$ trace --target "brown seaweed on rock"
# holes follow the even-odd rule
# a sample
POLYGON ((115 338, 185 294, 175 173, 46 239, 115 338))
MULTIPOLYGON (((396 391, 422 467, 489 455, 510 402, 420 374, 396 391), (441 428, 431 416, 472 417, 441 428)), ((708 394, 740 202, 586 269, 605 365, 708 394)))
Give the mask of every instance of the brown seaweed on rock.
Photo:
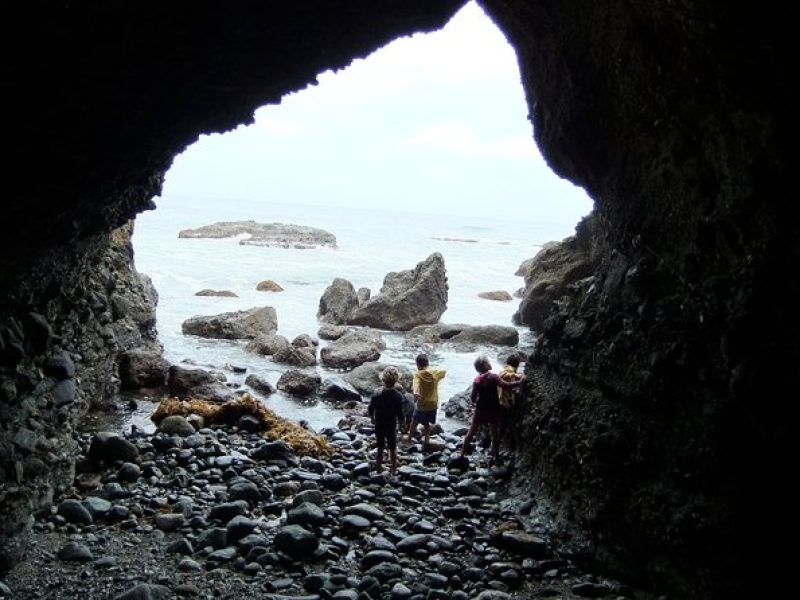
POLYGON ((166 417, 172 415, 186 416, 193 414, 201 415, 207 425, 220 424, 229 426, 236 425, 242 416, 249 415, 258 419, 265 436, 272 440, 285 440, 297 454, 319 457, 329 457, 335 452, 323 436, 316 435, 295 422, 281 417, 248 394, 244 394, 239 398, 223 403, 217 403, 200 399, 183 400, 176 398, 168 398, 161 401, 150 419, 157 425, 166 417))

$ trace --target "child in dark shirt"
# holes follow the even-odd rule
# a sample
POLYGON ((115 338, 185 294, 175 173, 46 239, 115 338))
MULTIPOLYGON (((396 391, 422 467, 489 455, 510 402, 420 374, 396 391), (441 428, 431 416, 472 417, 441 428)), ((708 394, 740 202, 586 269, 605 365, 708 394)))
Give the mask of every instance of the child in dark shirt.
POLYGON ((475 406, 472 422, 462 445, 461 456, 465 456, 469 451, 471 441, 479 429, 484 425, 488 425, 492 440, 492 456, 496 461, 499 456, 499 433, 498 429, 500 410, 499 389, 512 389, 521 385, 525 380, 524 376, 515 375, 513 380, 507 381, 497 374, 491 371, 491 364, 487 356, 479 356, 474 362, 474 367, 479 374, 473 381, 470 399, 475 406))
POLYGON ((384 449, 388 448, 391 460, 390 471, 392 475, 396 474, 397 466, 397 428, 399 424, 402 428, 405 421, 403 410, 403 392, 396 388, 395 385, 399 379, 399 372, 395 367, 389 366, 381 374, 382 387, 378 388, 371 398, 368 410, 371 419, 374 425, 377 444, 376 470, 382 473, 384 449))

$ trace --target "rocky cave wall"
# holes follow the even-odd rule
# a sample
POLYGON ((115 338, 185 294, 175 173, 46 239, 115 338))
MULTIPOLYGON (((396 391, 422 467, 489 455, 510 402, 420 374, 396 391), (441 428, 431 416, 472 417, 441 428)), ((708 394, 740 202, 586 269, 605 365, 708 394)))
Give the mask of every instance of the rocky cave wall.
POLYGON ((318 72, 341 68, 399 36, 441 27, 462 3, 450 0, 370 0, 286 2, 245 1, 230 6, 216 2, 32 2, 19 6, 14 16, 3 20, 0 53, 3 68, 4 126, 3 164, 8 174, 0 214, 3 231, 0 243, 0 573, 24 556, 25 535, 33 512, 47 508, 54 495, 72 483, 74 468, 72 430, 90 405, 102 406, 119 390, 119 366, 127 352, 156 345, 151 286, 134 272, 126 222, 150 207, 173 158, 202 133, 227 130, 252 121, 254 109, 313 83, 318 72))
MULTIPOLYGON (((798 358, 796 321, 792 319, 799 256, 792 230, 788 140, 793 129, 786 83, 796 71, 785 14, 698 2, 616 2, 485 0, 483 5, 516 47, 536 138, 553 169, 586 188, 596 201, 597 270, 569 293, 543 325, 542 340, 531 363, 522 435, 529 441, 519 491, 553 507, 576 552, 657 588, 677 590, 683 598, 736 596, 769 565, 781 564, 769 540, 788 508, 788 496, 776 487, 786 466, 792 366, 798 358)), ((25 523, 70 477, 70 427, 91 402, 113 394, 118 357, 126 346, 148 342, 148 325, 116 325, 124 316, 112 301, 120 279, 104 267, 115 254, 111 232, 149 206, 173 157, 201 133, 225 130, 250 121, 255 108, 305 86, 325 68, 339 68, 399 35, 440 27, 462 2, 419 0, 243 2, 232 8, 213 3, 27 3, 18 18, 5 20, 2 48, 7 124, 3 162, 8 170, 2 214, 6 234, 0 238, 0 476, 2 568, 22 557, 25 523)))
POLYGON ((594 254, 600 260, 592 276, 569 287, 540 325, 541 338, 531 362, 521 437, 528 444, 519 484, 555 514, 575 552, 650 586, 688 598, 727 598, 761 594, 781 585, 763 576, 788 560, 773 543, 791 507, 779 484, 787 470, 799 328, 791 307, 796 304, 798 253, 788 156, 792 121, 786 80, 797 68, 783 14, 700 2, 509 2, 486 0, 485 4, 517 49, 537 140, 554 170, 586 188, 596 201, 594 254))

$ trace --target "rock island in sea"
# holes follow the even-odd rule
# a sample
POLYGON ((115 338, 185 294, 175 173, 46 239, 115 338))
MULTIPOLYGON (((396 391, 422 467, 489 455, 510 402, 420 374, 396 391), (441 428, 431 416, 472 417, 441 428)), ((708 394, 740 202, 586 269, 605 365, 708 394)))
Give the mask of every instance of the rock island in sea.
POLYGON ((178 234, 178 238, 228 238, 240 236, 247 236, 240 239, 238 244, 245 245, 306 249, 310 249, 322 246, 336 248, 337 244, 335 235, 324 230, 312 227, 292 224, 272 223, 259 223, 253 220, 241 221, 219 222, 197 228, 181 230, 178 234))

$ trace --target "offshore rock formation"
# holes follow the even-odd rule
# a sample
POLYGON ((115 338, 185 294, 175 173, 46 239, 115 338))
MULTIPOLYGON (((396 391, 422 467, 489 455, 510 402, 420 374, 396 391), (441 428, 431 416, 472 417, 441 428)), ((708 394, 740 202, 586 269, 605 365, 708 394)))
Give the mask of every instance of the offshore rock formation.
POLYGON ((333 234, 318 228, 291 224, 273 223, 264 224, 251 221, 220 222, 198 228, 181 230, 178 235, 179 238, 226 238, 247 235, 238 241, 240 245, 251 245, 284 248, 311 249, 320 246, 336 248, 336 238, 333 234))
MULTIPOLYGON (((677 598, 768 597, 785 578, 788 557, 773 540, 793 514, 789 494, 777 486, 791 471, 796 366, 800 360, 800 325, 794 317, 800 284, 793 160, 796 102, 789 85, 798 69, 791 21, 782 6, 682 2, 585 3, 568 0, 484 0, 480 2, 516 49, 536 141, 553 170, 589 191, 596 203, 598 265, 592 275, 574 288, 542 324, 542 335, 531 363, 520 439, 526 442, 517 471, 519 495, 531 495, 539 510, 550 502, 579 554, 677 598)), ((0 243, 0 540, 0 571, 22 557, 28 516, 69 483, 74 444, 70 428, 91 402, 101 404, 114 392, 120 337, 133 343, 137 328, 116 332, 112 296, 118 284, 107 259, 111 232, 151 205, 174 157, 199 136, 251 122, 255 108, 309 84, 320 71, 340 68, 398 36, 441 26, 462 2, 443 0, 352 0, 346 3, 249 3, 236 11, 211 3, 167 3, 154 15, 136 3, 24 4, 2 41, 5 93, 5 182, 0 243)))

